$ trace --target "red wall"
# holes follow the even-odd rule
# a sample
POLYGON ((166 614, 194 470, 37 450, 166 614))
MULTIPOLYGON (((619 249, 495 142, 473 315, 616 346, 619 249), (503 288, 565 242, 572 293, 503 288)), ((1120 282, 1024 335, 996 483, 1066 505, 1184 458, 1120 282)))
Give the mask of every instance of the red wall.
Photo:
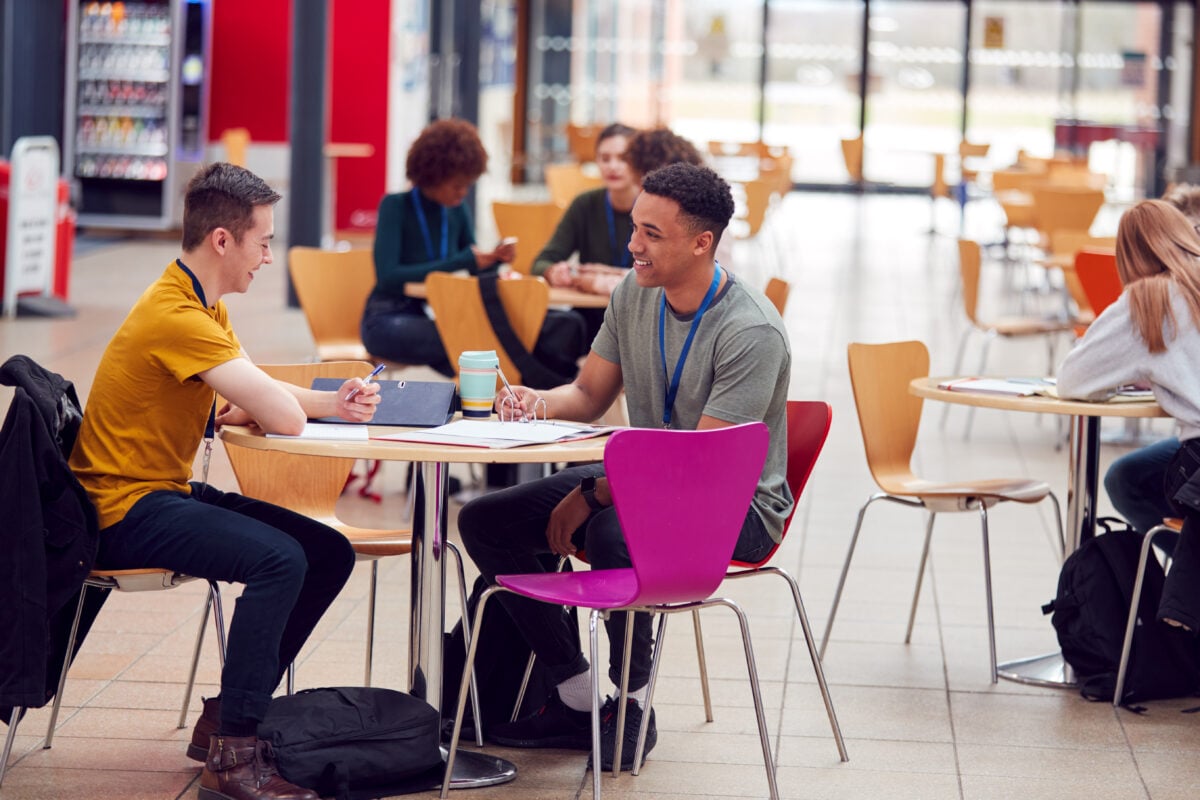
MULTIPOLYGON (((343 143, 365 143, 374 146, 374 155, 368 158, 348 158, 337 161, 335 228, 373 228, 375 211, 385 188, 386 161, 389 0, 331 0, 330 98, 329 141, 343 143)), ((233 127, 247 127, 252 143, 288 143, 292 0, 213 1, 212 73, 208 141, 218 141, 223 130, 233 127)))

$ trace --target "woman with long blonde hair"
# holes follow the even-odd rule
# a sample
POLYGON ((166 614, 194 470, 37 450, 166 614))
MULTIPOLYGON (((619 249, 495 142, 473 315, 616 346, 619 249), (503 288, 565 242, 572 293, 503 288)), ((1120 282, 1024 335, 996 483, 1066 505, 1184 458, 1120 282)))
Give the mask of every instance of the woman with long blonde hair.
POLYGON ((1120 222, 1117 240, 1117 267, 1124 289, 1119 299, 1101 313, 1061 366, 1058 376, 1058 392, 1061 397, 1102 400, 1120 385, 1135 384, 1149 385, 1161 407, 1178 422, 1180 444, 1167 471, 1165 494, 1186 522, 1159 609, 1159 618, 1195 631, 1200 625, 1200 522, 1200 281, 1200 236, 1190 220, 1170 203, 1149 199, 1128 210, 1120 222))

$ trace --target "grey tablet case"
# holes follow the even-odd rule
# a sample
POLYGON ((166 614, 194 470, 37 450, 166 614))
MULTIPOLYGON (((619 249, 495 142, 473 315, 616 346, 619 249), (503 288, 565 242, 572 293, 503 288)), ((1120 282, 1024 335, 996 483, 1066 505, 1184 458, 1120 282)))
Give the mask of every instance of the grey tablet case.
MULTIPOLYGON (((445 424, 454 413, 455 383, 448 381, 414 381, 379 380, 381 401, 372 420, 367 424, 414 427, 433 427, 445 424)), ((346 379, 336 378, 315 378, 312 383, 313 390, 337 391, 346 379)), ((349 421, 334 417, 326 417, 319 421, 350 424, 349 421)))

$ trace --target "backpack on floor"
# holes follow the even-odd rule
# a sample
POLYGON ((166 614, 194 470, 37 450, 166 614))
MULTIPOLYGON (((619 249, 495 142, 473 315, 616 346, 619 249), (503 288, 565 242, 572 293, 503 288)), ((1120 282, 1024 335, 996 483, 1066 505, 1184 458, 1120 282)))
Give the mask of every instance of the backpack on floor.
MULTIPOLYGON (((1075 670, 1081 695, 1092 701, 1112 701, 1143 536, 1118 519, 1098 519, 1105 532, 1084 542, 1062 565, 1056 597, 1042 608, 1044 614, 1050 614, 1065 661, 1075 670)), ((1158 620, 1156 614, 1165 576, 1157 558, 1148 561, 1139 604, 1129 663, 1121 704, 1196 694, 1200 686, 1200 655, 1195 638, 1158 620)))
POLYGON ((425 701, 398 691, 374 687, 315 688, 274 698, 258 729, 258 737, 271 743, 280 774, 290 782, 338 800, 362 800, 429 789, 440 785, 443 775, 438 712, 425 701))
MULTIPOLYGON (((493 596, 486 607, 474 664, 485 738, 491 726, 509 722, 531 650, 497 596, 493 596)), ((454 722, 453 715, 458 699, 458 692, 465 660, 464 620, 460 620, 446 637, 443 652, 443 735, 448 740, 454 722)), ((539 659, 534 666, 517 718, 527 716, 540 708, 555 686, 544 665, 539 659)), ((478 577, 468 600, 467 625, 473 620, 480 596, 489 586, 483 578, 478 577)), ((462 738, 467 739, 474 736, 474 720, 470 700, 465 705, 462 738)), ((575 608, 565 609, 561 612, 571 620, 571 629, 578 635, 577 614, 575 608)), ((548 570, 557 568, 557 557, 552 554, 541 557, 548 570)), ((571 570, 569 559, 563 570, 571 570)))

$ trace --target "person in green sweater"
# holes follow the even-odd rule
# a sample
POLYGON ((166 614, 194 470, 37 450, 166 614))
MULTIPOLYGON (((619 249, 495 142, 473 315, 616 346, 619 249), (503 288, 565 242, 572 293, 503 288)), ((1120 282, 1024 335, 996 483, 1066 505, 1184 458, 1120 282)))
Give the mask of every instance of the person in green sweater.
MULTIPOLYGON (((692 143, 664 128, 637 132, 619 122, 603 128, 597 138, 596 159, 606 186, 582 193, 569 206, 550 240, 535 260, 532 270, 535 275, 542 275, 552 286, 573 288, 595 294, 610 295, 626 274, 631 264, 628 245, 632 232, 631 209, 640 191, 643 177, 655 169, 677 161, 700 165, 704 160, 692 143), (578 266, 569 260, 577 254, 578 266)), ((588 323, 589 340, 593 338, 603 320, 603 310, 585 309, 579 311, 588 323)))
POLYGON ((380 203, 373 251, 377 282, 367 302, 361 325, 362 343, 372 355, 392 361, 430 366, 451 378, 455 375, 433 321, 425 312, 424 303, 404 295, 404 283, 422 281, 430 272, 466 270, 474 274, 514 259, 515 243, 502 243, 492 250, 484 250, 475 244, 471 214, 462 204, 471 187, 487 168, 487 156, 474 125, 459 119, 441 119, 424 128, 407 153, 406 175, 414 188, 406 192, 386 195, 380 203))

